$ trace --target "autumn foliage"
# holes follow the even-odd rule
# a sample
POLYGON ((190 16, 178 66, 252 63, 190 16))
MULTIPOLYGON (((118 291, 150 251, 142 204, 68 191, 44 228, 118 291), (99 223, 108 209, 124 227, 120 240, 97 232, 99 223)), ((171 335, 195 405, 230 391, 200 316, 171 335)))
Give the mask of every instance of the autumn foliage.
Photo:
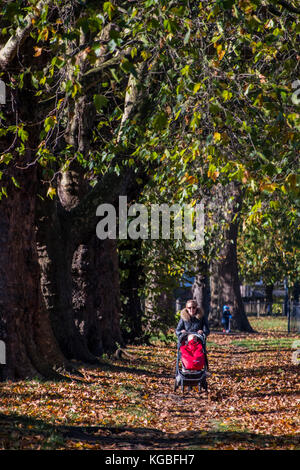
POLYGON ((293 450, 299 448, 299 416, 296 397, 299 392, 298 366, 292 359, 294 335, 286 333, 286 318, 279 318, 279 329, 264 329, 261 321, 253 322, 259 332, 252 334, 234 334, 226 335, 216 331, 211 334, 208 341, 209 363, 211 374, 208 393, 199 393, 196 389, 174 392, 174 371, 176 359, 176 342, 162 343, 157 342, 149 346, 131 346, 129 355, 120 359, 104 358, 100 367, 80 367, 81 376, 66 376, 64 381, 23 381, 2 383, 0 387, 1 400, 0 417, 0 449, 98 449, 103 450, 194 449, 260 449, 293 450))

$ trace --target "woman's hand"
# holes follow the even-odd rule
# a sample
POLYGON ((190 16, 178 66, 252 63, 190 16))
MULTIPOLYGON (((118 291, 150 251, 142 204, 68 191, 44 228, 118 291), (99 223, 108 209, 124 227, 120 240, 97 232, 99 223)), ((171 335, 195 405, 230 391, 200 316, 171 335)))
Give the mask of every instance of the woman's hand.
POLYGON ((201 335, 203 334, 203 330, 198 330, 197 333, 201 335))

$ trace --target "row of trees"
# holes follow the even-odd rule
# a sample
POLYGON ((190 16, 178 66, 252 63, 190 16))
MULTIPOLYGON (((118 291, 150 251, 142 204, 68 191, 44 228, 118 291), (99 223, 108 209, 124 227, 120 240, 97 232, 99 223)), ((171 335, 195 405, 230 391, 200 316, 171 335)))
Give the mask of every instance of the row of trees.
POLYGON ((223 1, 78 1, 1 1, 0 78, 6 85, 6 104, 1 106, 0 209, 0 333, 7 346, 6 376, 13 378, 36 376, 57 377, 59 368, 72 368, 71 358, 96 364, 100 355, 136 338, 140 339, 151 330, 170 325, 170 292, 185 271, 196 275, 194 295, 210 315, 211 324, 219 321, 219 301, 233 301, 234 327, 244 331, 251 331, 240 296, 239 273, 272 276, 278 272, 297 280, 299 185, 296 156, 299 151, 299 107, 293 96, 293 83, 299 75, 299 59, 296 45, 299 38, 299 11, 293 1, 261 2, 257 0, 223 1), (99 240, 96 236, 96 209, 102 203, 116 204, 123 194, 129 202, 194 204, 201 200, 205 208, 205 242, 202 250, 187 252, 182 240, 99 240), (211 306, 208 301, 208 281, 211 289, 211 306))

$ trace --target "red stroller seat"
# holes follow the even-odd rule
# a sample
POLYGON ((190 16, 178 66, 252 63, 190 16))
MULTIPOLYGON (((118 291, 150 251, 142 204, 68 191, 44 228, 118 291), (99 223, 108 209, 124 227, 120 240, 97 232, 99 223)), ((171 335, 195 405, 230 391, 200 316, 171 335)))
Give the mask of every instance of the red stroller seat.
POLYGON ((191 339, 188 343, 180 347, 181 357, 181 361, 184 368, 190 370, 202 370, 205 366, 205 356, 201 342, 194 339, 191 339))

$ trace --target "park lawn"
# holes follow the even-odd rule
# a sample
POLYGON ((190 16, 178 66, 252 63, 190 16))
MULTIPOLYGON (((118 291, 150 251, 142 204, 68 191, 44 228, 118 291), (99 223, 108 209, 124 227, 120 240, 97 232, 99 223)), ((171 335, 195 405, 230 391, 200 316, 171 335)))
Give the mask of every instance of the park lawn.
POLYGON ((207 449, 211 450, 236 449, 248 450, 261 449, 292 450, 300 448, 299 396, 299 363, 295 358, 296 335, 286 333, 286 319, 280 317, 274 322, 269 318, 251 319, 251 323, 256 330, 255 334, 237 333, 226 335, 219 332, 212 332, 207 343, 211 376, 208 380, 209 390, 200 394, 196 389, 174 392, 174 374, 176 359, 176 343, 155 342, 150 346, 132 346, 127 349, 131 356, 121 359, 103 358, 101 368, 77 364, 82 376, 69 376, 59 382, 34 380, 0 383, 0 449, 189 449, 207 449))

